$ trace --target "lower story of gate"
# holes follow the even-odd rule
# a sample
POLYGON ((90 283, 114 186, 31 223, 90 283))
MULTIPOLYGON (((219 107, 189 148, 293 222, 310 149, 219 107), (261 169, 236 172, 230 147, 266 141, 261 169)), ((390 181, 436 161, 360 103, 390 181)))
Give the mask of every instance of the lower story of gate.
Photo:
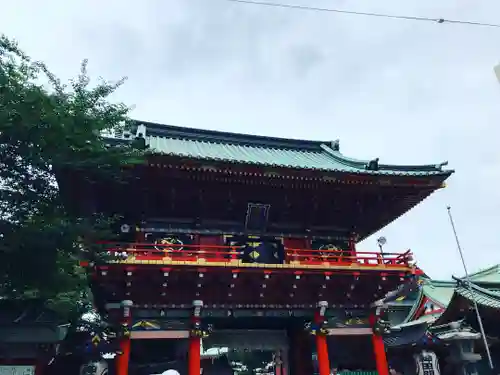
POLYGON ((180 374, 195 375, 226 374, 325 375, 346 370, 362 373, 377 373, 381 375, 388 375, 389 371, 382 333, 377 327, 378 321, 377 312, 367 308, 344 310, 344 317, 339 318, 339 309, 329 308, 327 301, 320 301, 312 308, 298 307, 288 310, 276 310, 262 309, 257 306, 229 310, 208 308, 199 300, 194 300, 191 308, 174 310, 134 309, 132 301, 124 301, 118 306, 108 306, 111 316, 121 315, 122 324, 130 327, 129 334, 121 338, 119 354, 115 357, 116 374, 121 375, 161 374, 168 370, 177 370, 180 374))

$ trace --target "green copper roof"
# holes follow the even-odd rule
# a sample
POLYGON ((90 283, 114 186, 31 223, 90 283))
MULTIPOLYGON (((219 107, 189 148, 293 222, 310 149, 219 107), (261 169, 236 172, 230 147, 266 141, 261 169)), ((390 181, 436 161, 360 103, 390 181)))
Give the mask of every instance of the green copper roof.
MULTIPOLYGON (((442 306, 447 307, 456 292, 458 293, 466 298, 470 298, 470 292, 464 288, 462 284, 452 281, 426 280, 423 286, 423 294, 428 298, 442 306)), ((500 299, 500 294, 497 290, 488 287, 487 289, 474 283, 473 278, 471 274, 470 278, 475 291, 476 289, 480 293, 489 293, 493 296, 498 296, 500 299)), ((490 270, 494 268, 499 268, 496 266, 487 270, 490 270)), ((477 280, 482 282, 486 282, 483 280, 477 280)), ((487 285, 487 281, 486 283, 480 285, 487 285)))
POLYGON ((205 160, 218 161, 233 163, 324 171, 380 175, 431 176, 443 176, 443 180, 450 175, 453 171, 443 169, 444 163, 415 166, 404 166, 379 164, 378 159, 368 160, 358 160, 347 157, 340 153, 338 141, 313 141, 266 137, 188 128, 142 122, 137 122, 137 133, 145 137, 146 143, 154 153, 205 160), (370 163, 378 165, 377 169, 369 167, 370 163))
POLYGON ((434 324, 437 326, 459 319, 463 319, 466 315, 466 311, 462 311, 466 307, 463 303, 463 298, 469 301, 469 306, 473 308, 475 301, 479 308, 494 309, 494 314, 498 314, 498 310, 500 310, 500 293, 489 290, 472 283, 468 286, 466 281, 458 279, 456 287, 452 299, 446 309, 434 324))
MULTIPOLYGON (((424 298, 430 299, 435 303, 445 308, 447 307, 454 293, 457 282, 453 281, 442 281, 432 280, 426 277, 425 276, 423 286, 419 289, 418 296, 415 298, 413 306, 402 324, 410 323, 415 321, 415 315, 419 312, 421 304, 425 302, 424 298)), ((432 315, 429 314, 425 316, 432 315)), ((434 314, 432 314, 433 318, 434 314)))
POLYGON ((500 309, 500 294, 498 277, 500 273, 500 265, 496 265, 482 271, 469 275, 471 288, 467 287, 467 282, 462 278, 454 278, 454 281, 448 281, 432 280, 426 277, 424 278, 424 282, 419 295, 415 300, 414 305, 407 317, 401 326, 410 326, 429 319, 429 324, 435 319, 438 326, 451 318, 455 320, 456 304, 463 298, 487 308, 500 309), (431 314, 427 314, 419 318, 415 319, 415 315, 424 301, 424 297, 429 299, 445 308, 445 311, 431 314))
POLYGON ((500 283, 500 265, 496 265, 480 271, 469 275, 469 278, 471 282, 478 283, 500 283))
POLYGON ((459 295, 482 306, 496 309, 500 309, 500 293, 494 292, 483 288, 471 283, 469 289, 464 283, 460 283, 460 285, 456 287, 455 292, 459 295))
POLYGON ((455 281, 446 281, 430 280, 426 280, 423 286, 423 294, 428 298, 442 306, 445 307, 449 304, 454 293, 456 285, 457 285, 455 281))

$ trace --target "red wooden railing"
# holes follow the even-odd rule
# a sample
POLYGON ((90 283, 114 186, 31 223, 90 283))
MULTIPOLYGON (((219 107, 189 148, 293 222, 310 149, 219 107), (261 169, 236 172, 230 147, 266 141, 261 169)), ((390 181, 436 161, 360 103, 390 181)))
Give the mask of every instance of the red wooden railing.
MULTIPOLYGON (((117 255, 126 258, 133 255, 136 260, 158 260, 168 258, 175 261, 197 261, 202 259, 208 262, 229 262, 233 260, 245 260, 243 246, 202 245, 168 244, 106 242, 101 242, 103 252, 113 255, 117 255)), ((412 254, 409 250, 403 253, 392 253, 366 252, 346 250, 322 250, 290 248, 285 247, 282 262, 286 264, 313 264, 350 265, 356 263, 362 265, 372 265, 410 267, 410 263, 413 259, 412 254)))

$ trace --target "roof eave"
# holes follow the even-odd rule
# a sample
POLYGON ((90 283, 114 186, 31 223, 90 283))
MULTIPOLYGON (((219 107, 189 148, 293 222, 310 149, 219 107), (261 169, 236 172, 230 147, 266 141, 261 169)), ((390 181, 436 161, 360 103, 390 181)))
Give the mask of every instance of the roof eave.
MULTIPOLYGON (((187 155, 159 152, 153 152, 151 154, 159 156, 165 156, 179 159, 180 160, 194 160, 217 163, 240 165, 259 166, 265 168, 273 167, 281 169, 290 169, 302 171, 312 171, 326 173, 335 173, 349 175, 355 175, 375 178, 382 177, 416 178, 429 178, 427 179, 438 178, 438 182, 443 182, 448 178, 450 174, 445 172, 402 172, 390 173, 386 171, 372 171, 366 170, 352 171, 336 169, 310 168, 298 168, 293 166, 283 165, 271 165, 263 163, 246 163, 220 158, 199 158, 187 155)), ((435 190, 436 190, 444 186, 435 185, 435 190)))
MULTIPOLYGON (((427 198, 441 188, 443 188, 439 186, 435 186, 429 193, 424 195, 417 201, 413 203, 410 203, 405 206, 403 211, 396 215, 390 215, 387 217, 391 218, 383 222, 382 225, 376 227, 370 228, 363 233, 359 233, 359 242, 374 234, 380 230, 384 228, 415 207, 423 202, 427 198)), ((430 189, 432 187, 427 187, 430 189)))

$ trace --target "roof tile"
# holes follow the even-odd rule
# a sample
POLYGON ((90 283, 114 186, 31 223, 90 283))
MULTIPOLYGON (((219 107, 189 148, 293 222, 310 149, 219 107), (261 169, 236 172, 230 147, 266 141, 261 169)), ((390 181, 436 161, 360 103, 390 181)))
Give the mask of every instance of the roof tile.
POLYGON ((368 162, 354 160, 344 157, 340 152, 332 150, 325 144, 320 145, 317 150, 291 149, 226 143, 156 136, 146 136, 146 141, 151 150, 158 153, 189 158, 237 163, 300 169, 380 175, 396 175, 419 176, 444 175, 450 173, 437 168, 433 169, 428 166, 417 167, 413 166, 406 168, 398 166, 388 166, 380 165, 378 171, 372 171, 365 168, 368 162))
POLYGON ((464 284, 459 285, 455 290, 456 293, 467 299, 485 307, 500 309, 500 293, 494 292, 480 287, 476 285, 471 283, 469 287, 464 284))

